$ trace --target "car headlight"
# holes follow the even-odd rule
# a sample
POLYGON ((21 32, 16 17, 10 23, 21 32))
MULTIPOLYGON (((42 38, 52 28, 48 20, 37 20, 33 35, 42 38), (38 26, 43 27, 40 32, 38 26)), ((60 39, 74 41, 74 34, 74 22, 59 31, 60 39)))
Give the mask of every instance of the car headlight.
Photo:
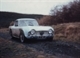
POLYGON ((51 28, 49 31, 50 34, 54 32, 53 31, 51 28))
POLYGON ((32 36, 34 34, 35 34, 36 31, 33 29, 31 31, 32 36))

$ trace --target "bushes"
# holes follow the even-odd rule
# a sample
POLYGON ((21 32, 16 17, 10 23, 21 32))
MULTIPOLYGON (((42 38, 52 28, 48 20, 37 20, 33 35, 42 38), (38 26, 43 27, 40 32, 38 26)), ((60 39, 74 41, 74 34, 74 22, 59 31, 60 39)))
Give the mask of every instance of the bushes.
POLYGON ((53 8, 51 11, 51 16, 45 16, 40 20, 40 24, 46 25, 50 25, 63 23, 76 22, 80 22, 80 1, 76 0, 77 1, 71 2, 67 5, 60 6, 56 6, 54 10, 53 8))
POLYGON ((44 16, 42 19, 38 20, 39 24, 42 25, 51 25, 52 24, 51 21, 52 21, 51 16, 44 16))

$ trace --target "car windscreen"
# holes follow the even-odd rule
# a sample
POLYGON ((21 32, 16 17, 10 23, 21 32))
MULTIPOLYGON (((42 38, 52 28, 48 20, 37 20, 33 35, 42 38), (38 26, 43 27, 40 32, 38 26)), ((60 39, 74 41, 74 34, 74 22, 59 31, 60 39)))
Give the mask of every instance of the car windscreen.
POLYGON ((39 25, 37 21, 35 20, 22 20, 20 25, 23 26, 38 26, 39 25))

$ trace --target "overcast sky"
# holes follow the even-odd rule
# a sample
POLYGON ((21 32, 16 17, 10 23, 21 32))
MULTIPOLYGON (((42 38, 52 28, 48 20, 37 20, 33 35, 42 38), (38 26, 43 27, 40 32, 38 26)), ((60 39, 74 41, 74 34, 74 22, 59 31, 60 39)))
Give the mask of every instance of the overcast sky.
POLYGON ((60 5, 67 4, 71 1, 73 0, 0 0, 0 11, 4 11, 15 12, 19 13, 32 14, 43 14, 48 15, 50 12, 51 8, 53 8, 58 5, 60 5))

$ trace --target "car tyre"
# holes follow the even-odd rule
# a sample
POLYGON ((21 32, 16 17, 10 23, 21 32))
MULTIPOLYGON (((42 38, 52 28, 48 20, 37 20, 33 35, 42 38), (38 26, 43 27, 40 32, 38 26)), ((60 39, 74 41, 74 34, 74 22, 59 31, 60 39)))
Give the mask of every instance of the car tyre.
POLYGON ((53 37, 51 37, 46 40, 48 41, 53 41, 53 37))
POLYGON ((21 31, 19 38, 20 38, 20 42, 23 43, 25 41, 25 37, 23 33, 21 31))
POLYGON ((53 41, 53 37, 51 37, 50 41, 53 41))

